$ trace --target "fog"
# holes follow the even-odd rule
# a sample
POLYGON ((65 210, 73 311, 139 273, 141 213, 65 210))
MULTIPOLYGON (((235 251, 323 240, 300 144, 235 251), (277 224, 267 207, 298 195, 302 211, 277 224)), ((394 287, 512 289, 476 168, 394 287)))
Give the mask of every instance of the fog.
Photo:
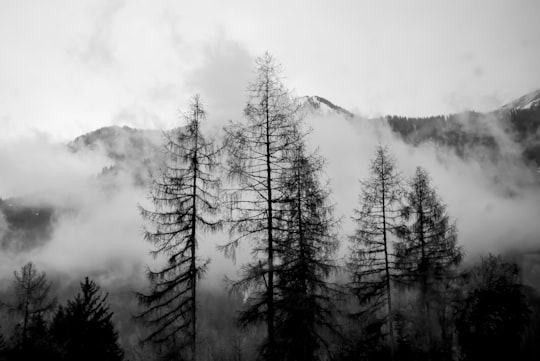
MULTIPOLYGON (((12 277, 12 272, 28 261, 36 262, 37 268, 71 283, 90 275, 105 287, 120 286, 139 289, 145 286, 144 271, 162 261, 149 257, 151 245, 143 240, 143 223, 136 205, 150 206, 147 187, 133 181, 134 164, 106 180, 98 175, 103 168, 114 164, 102 147, 75 152, 70 151, 66 145, 52 142, 46 134, 34 133, 0 145, 0 198, 20 197, 29 205, 50 205, 56 208, 52 236, 43 244, 24 252, 0 251, 0 278, 5 285, 12 277)), ((380 119, 345 118, 337 114, 307 111, 305 120, 312 129, 308 142, 312 149, 318 148, 327 161, 325 178, 329 181, 336 214, 342 220, 340 234, 342 245, 340 257, 346 256, 347 236, 353 232, 352 211, 358 206, 359 180, 367 177, 369 164, 377 144, 388 145, 404 178, 409 177, 419 165, 428 170, 450 214, 457 222, 460 242, 468 258, 491 252, 534 251, 540 231, 540 197, 534 173, 518 159, 519 147, 500 127, 501 123, 495 121, 470 131, 491 132, 502 146, 504 156, 492 162, 478 153, 464 159, 457 156, 453 150, 430 143, 412 147, 392 133, 386 122, 380 119)), ((242 245, 237 265, 216 251, 216 244, 224 244, 228 238, 226 230, 216 235, 205 235, 200 244, 200 257, 212 259, 204 286, 222 290, 225 276, 235 279, 235 271, 245 258, 251 246, 247 243, 242 245)), ((221 119, 209 121, 212 134, 227 122, 221 119)), ((128 144, 119 138, 118 144, 128 144)))
MULTIPOLYGON (((352 210, 358 206, 359 180, 368 177, 369 161, 374 155, 374 149, 379 144, 387 145, 396 160, 397 166, 404 178, 411 177, 418 165, 427 169, 442 199, 447 205, 450 216, 456 220, 459 234, 459 242, 463 247, 467 257, 475 257, 481 254, 505 252, 510 250, 531 251, 539 249, 538 240, 540 233, 540 194, 538 186, 538 175, 524 164, 519 156, 520 146, 513 141, 510 136, 502 131, 500 122, 487 119, 481 130, 495 136, 504 156, 490 162, 487 155, 477 153, 487 150, 471 149, 471 157, 461 158, 453 150, 428 142, 415 147, 407 144, 392 132, 387 123, 380 120, 354 119, 348 120, 341 117, 314 117, 310 118, 313 128, 312 143, 319 146, 321 152, 327 159, 327 175, 331 183, 337 214, 343 217, 343 235, 351 234, 355 227, 351 220, 352 210)), ((471 132, 479 130, 470 128, 471 132)))

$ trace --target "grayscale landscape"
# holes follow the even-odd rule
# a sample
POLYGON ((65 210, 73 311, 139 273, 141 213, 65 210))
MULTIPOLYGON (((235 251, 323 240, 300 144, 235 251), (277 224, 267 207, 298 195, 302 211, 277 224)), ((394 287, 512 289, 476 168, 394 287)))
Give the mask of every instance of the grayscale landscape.
POLYGON ((295 2, 81 1, 0 1, 0 360, 188 360, 192 361, 311 360, 460 360, 538 360, 540 356, 540 33, 539 1, 391 1, 295 2))

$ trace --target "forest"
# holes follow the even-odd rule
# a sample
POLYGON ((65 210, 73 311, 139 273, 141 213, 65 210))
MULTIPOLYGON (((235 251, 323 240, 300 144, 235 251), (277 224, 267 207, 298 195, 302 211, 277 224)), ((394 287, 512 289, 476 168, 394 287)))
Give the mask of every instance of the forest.
MULTIPOLYGON (((223 139, 215 139, 204 132, 206 110, 201 96, 194 95, 183 114, 182 126, 163 133, 163 160, 146 183, 150 203, 137 206, 145 238, 156 263, 146 269, 146 288, 131 290, 123 296, 126 316, 120 323, 110 306, 110 296, 90 275, 80 280, 70 297, 59 298, 48 275, 31 262, 14 271, 11 288, 0 294, 0 360, 187 360, 191 361, 310 360, 427 360, 469 361, 484 360, 540 360, 540 296, 537 289, 523 283, 521 258, 489 253, 468 261, 460 241, 458 222, 450 214, 427 168, 418 165, 413 175, 405 178, 389 144, 381 143, 372 150, 369 164, 343 164, 347 167, 364 167, 368 174, 350 194, 357 199, 357 207, 350 216, 355 228, 352 234, 342 234, 341 219, 336 214, 326 171, 327 162, 310 140, 311 130, 301 103, 283 83, 283 69, 268 52, 256 60, 255 78, 247 87, 248 98, 242 121, 231 121, 223 130, 223 139), (226 257, 239 262, 236 278, 227 279, 224 291, 201 287, 211 259, 199 246, 213 234, 225 234, 228 242, 214 245, 226 257), (247 249, 250 257, 239 257, 247 249)), ((394 116, 389 121, 393 128, 399 127, 414 141, 416 125, 394 116)), ((472 139, 491 147, 490 140, 472 139)))

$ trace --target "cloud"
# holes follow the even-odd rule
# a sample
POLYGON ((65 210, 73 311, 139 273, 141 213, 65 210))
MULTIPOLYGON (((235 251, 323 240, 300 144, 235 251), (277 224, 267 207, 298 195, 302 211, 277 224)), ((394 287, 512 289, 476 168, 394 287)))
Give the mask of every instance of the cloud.
MULTIPOLYGON (((52 279, 58 280, 60 289, 76 283, 88 274, 104 287, 116 287, 125 286, 132 289, 141 289, 146 282, 145 273, 147 267, 156 267, 164 262, 164 258, 153 259, 149 253, 153 246, 143 239, 143 221, 137 208, 138 204, 151 209, 147 185, 137 184, 137 176, 148 173, 141 162, 126 158, 122 160, 125 167, 119 167, 108 176, 99 176, 105 167, 115 166, 115 161, 107 157, 105 145, 99 142, 92 149, 84 148, 77 152, 70 151, 66 145, 54 142, 44 133, 35 133, 19 139, 14 139, 0 146, 0 167, 4 176, 0 177, 0 196, 4 199, 15 197, 24 201, 24 205, 32 207, 54 206, 54 219, 51 232, 46 239, 30 248, 4 249, 0 250, 0 284, 8 285, 13 272, 29 261, 35 262, 39 269, 47 272, 52 279)), ((234 275, 235 265, 216 251, 216 244, 224 243, 226 239, 225 233, 213 235, 203 235, 200 242, 201 258, 213 258, 207 279, 202 283, 206 287, 222 289, 225 274, 234 275)), ((128 139, 129 132, 115 131, 111 149, 118 154, 133 154, 140 145, 128 139)), ((156 146, 160 146, 162 139, 158 132, 145 132, 144 137, 156 146)), ((0 233, 6 231, 7 225, 3 216, 0 212, 0 233)), ((17 242, 26 242, 18 238, 17 242)))
POLYGON ((119 12, 126 4, 124 0, 114 0, 110 1, 102 2, 90 9, 91 30, 87 40, 73 45, 71 51, 79 56, 85 62, 90 66, 108 66, 113 65, 116 61, 113 46, 112 48, 111 39, 115 18, 119 12))
POLYGON ((239 120, 243 115, 243 110, 247 101, 247 84, 252 81, 255 57, 244 47, 240 44, 227 38, 225 34, 204 46, 202 63, 188 77, 186 82, 189 88, 200 94, 208 112, 208 121, 215 127, 221 127, 227 120, 239 120))
POLYGON ((135 186, 130 174, 120 172, 115 178, 114 188, 97 177, 102 169, 113 164, 101 147, 76 153, 69 150, 65 145, 52 142, 40 132, 5 144, 0 147, 0 168, 3 172, 0 182, 0 194, 1 198, 16 197, 24 201, 27 206, 51 206, 55 208, 53 230, 48 241, 26 252, 3 250, 0 254, 0 278, 10 277, 12 271, 28 261, 33 261, 45 270, 75 280, 91 272, 97 273, 102 277, 114 275, 117 281, 123 277, 130 279, 132 274, 142 274, 143 264, 148 258, 148 247, 142 239, 141 226, 136 207, 137 202, 145 203, 146 189, 135 186), (134 272, 134 267, 140 267, 140 272, 134 272))

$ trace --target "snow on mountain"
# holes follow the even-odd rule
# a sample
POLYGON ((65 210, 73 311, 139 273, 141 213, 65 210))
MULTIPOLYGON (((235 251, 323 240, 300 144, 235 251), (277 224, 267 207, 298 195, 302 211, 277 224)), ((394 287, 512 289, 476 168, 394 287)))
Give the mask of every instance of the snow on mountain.
POLYGON ((348 118, 353 118, 354 114, 347 110, 341 107, 334 104, 328 100, 322 97, 316 96, 305 96, 300 98, 300 101, 304 108, 305 109, 310 112, 322 115, 336 114, 344 116, 348 118))
POLYGON ((504 105, 502 108, 508 110, 512 109, 521 110, 540 108, 540 89, 538 89, 525 95, 515 100, 504 105))

